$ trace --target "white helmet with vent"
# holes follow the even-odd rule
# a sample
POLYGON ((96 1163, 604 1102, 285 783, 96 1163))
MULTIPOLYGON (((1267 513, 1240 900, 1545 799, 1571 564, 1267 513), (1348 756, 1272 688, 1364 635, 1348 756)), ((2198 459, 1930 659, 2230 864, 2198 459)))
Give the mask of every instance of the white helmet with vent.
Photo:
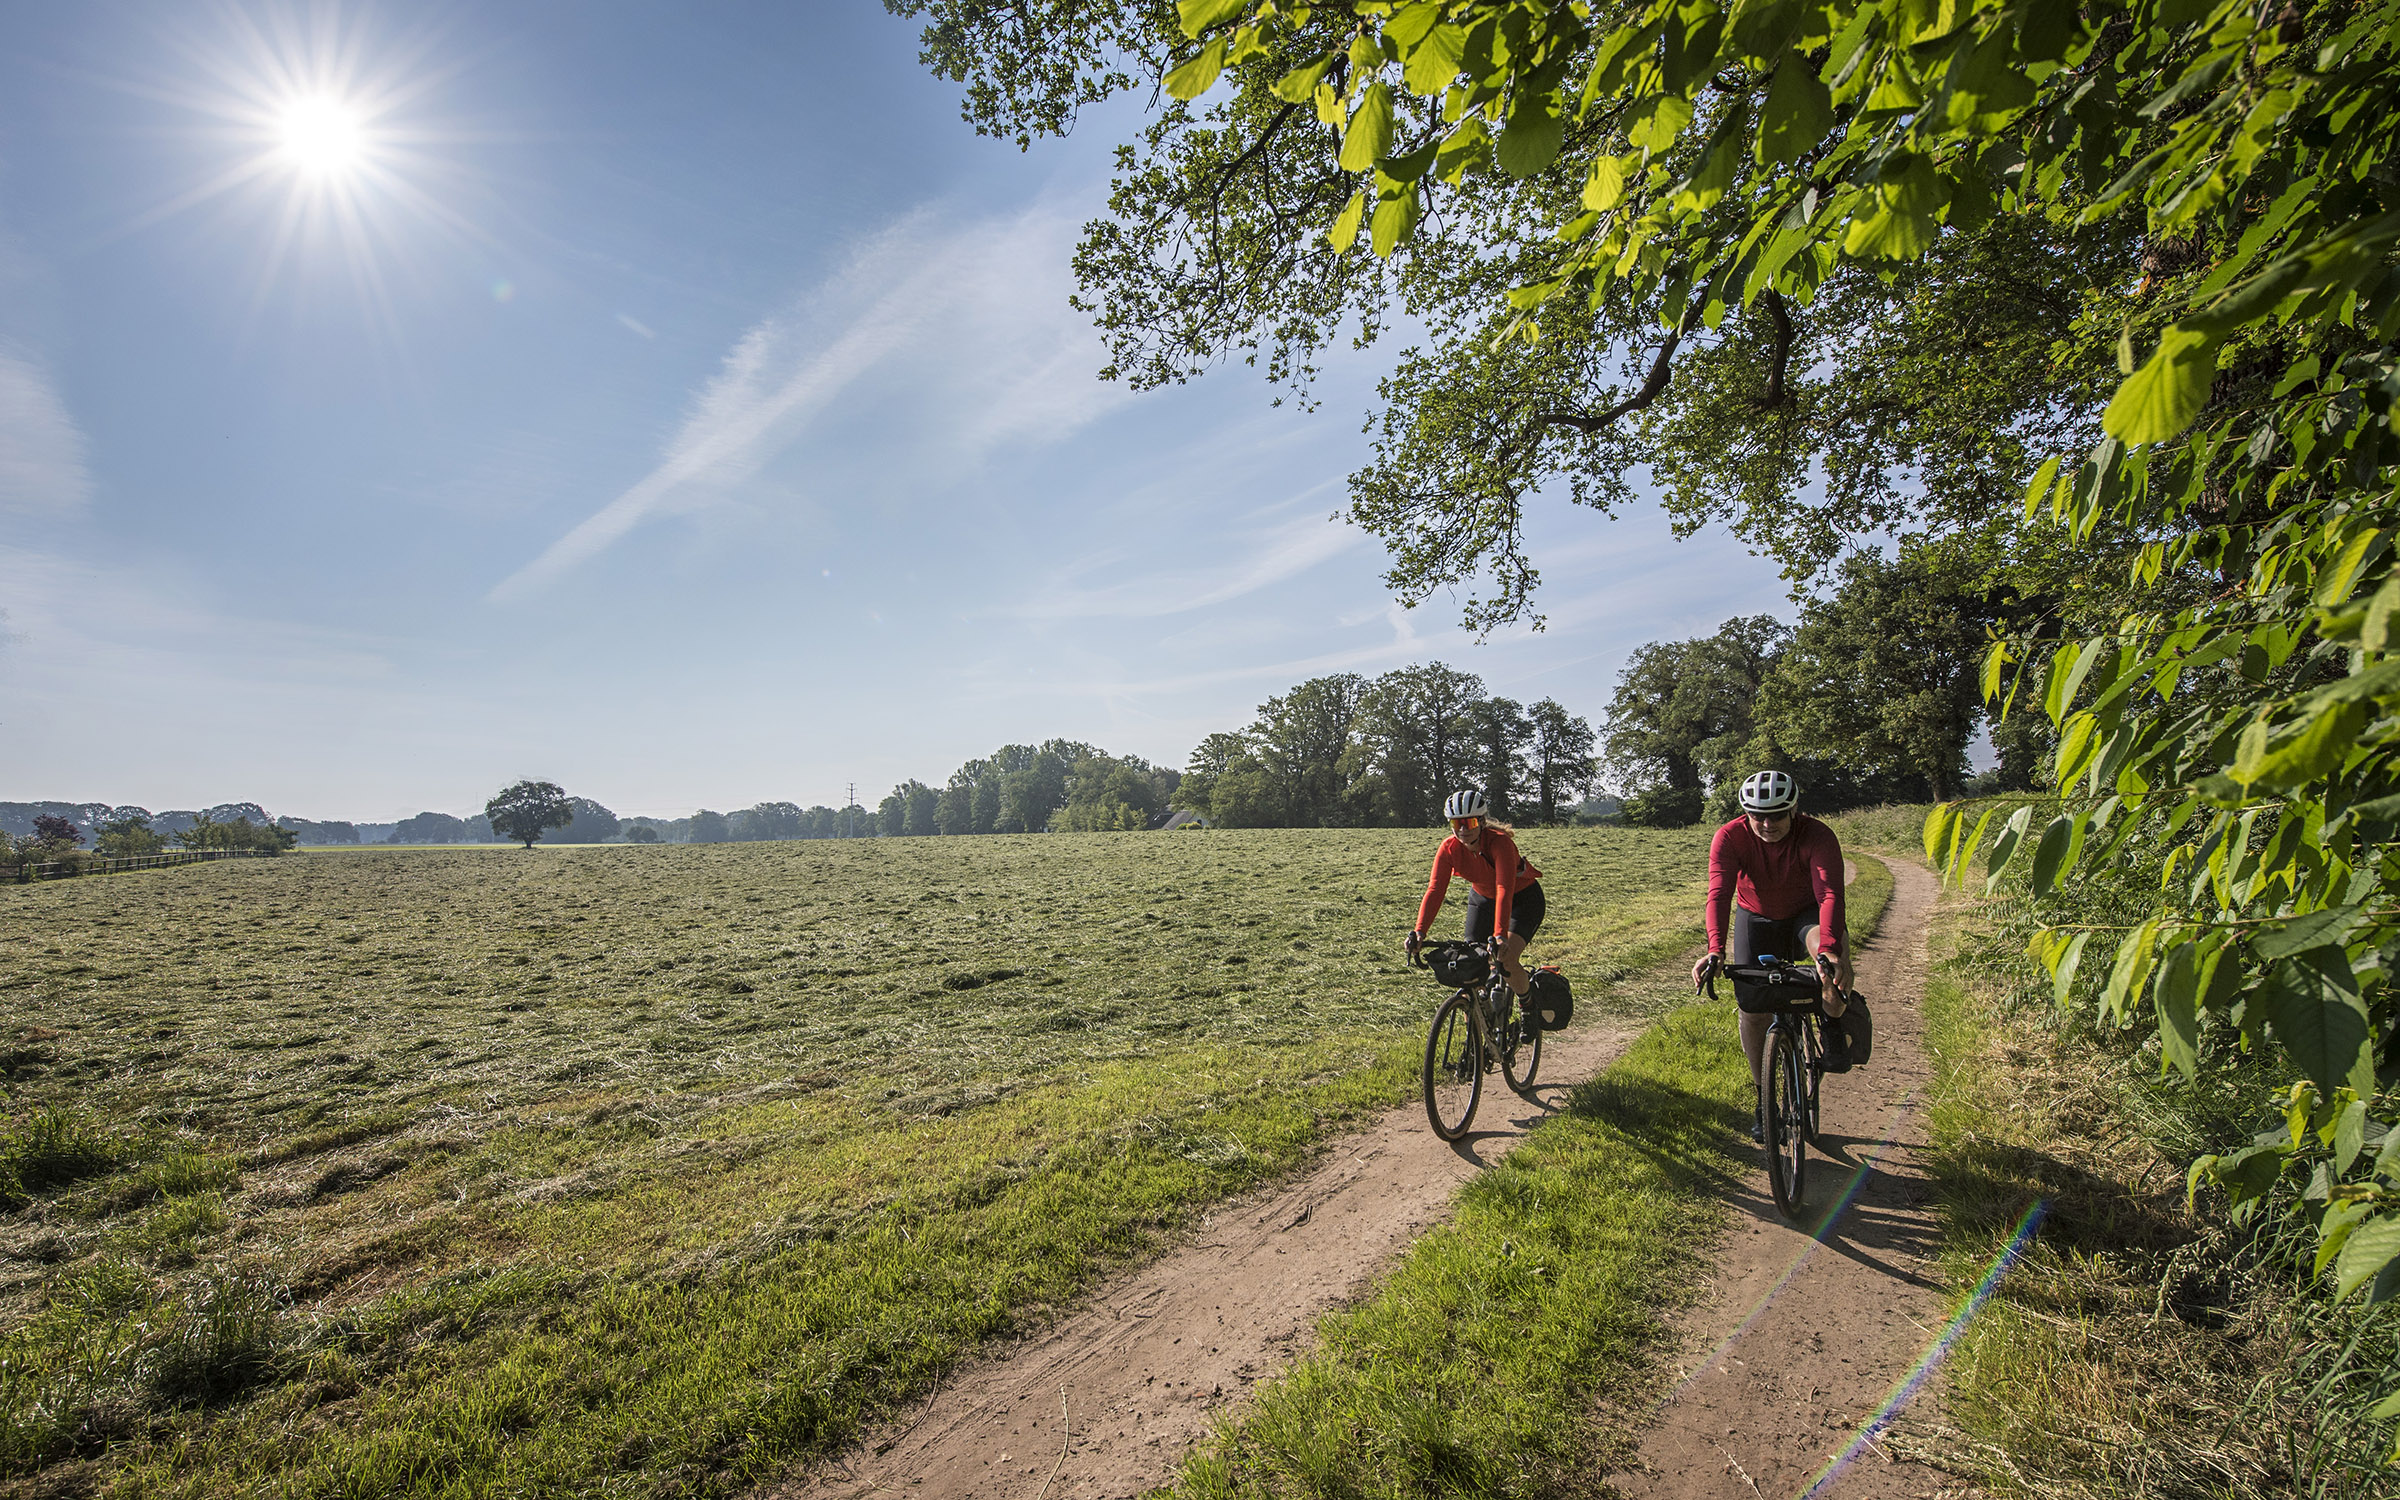
POLYGON ((1799 795, 1799 785, 1791 776, 1779 769, 1756 772, 1744 781, 1739 792, 1740 807, 1747 813, 1776 813, 1792 811, 1796 806, 1799 795))
POLYGON ((1445 819, 1480 818, 1487 814, 1487 802, 1482 793, 1472 788, 1453 792, 1445 802, 1445 819))

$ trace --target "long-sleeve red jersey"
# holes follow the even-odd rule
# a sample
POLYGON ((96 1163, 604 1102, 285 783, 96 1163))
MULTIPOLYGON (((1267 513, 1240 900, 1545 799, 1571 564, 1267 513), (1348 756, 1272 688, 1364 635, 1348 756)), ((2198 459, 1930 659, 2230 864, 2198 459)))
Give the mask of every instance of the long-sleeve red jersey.
POLYGON ((1710 853, 1706 922, 1709 951, 1724 954, 1732 900, 1768 920, 1783 921, 1815 909, 1819 952, 1837 952, 1846 940, 1844 868, 1838 837, 1827 824, 1806 815, 1796 815, 1789 835, 1773 844, 1759 838, 1741 817, 1724 824, 1715 834, 1710 853))
POLYGON ((1416 931, 1429 932, 1446 898, 1448 886, 1454 875, 1467 879, 1472 889, 1495 903, 1495 933, 1508 933, 1514 892, 1538 881, 1542 874, 1523 859, 1510 836, 1488 827, 1482 830, 1479 849, 1470 849, 1453 834, 1439 846, 1416 924, 1416 931), (1506 872, 1506 879, 1496 875, 1496 871, 1506 872))

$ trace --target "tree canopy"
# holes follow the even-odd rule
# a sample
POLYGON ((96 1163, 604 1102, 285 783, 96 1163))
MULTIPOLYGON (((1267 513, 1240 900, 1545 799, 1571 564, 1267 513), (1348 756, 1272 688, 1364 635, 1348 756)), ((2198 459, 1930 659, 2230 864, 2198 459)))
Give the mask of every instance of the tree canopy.
POLYGON ((522 780, 502 790, 488 801, 484 813, 494 831, 508 838, 518 840, 529 850, 548 830, 568 827, 576 819, 573 802, 558 784, 545 781, 522 780))

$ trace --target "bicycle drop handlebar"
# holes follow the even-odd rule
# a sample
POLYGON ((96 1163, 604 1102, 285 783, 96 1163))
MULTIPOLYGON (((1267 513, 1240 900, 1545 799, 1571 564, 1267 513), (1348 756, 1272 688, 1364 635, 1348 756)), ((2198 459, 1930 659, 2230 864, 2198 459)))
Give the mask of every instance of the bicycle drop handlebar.
POLYGON ((1712 1002, 1717 998, 1715 981, 1720 973, 1730 980, 1791 983, 1795 978, 1812 979, 1836 972, 1835 962, 1829 955, 1819 954, 1812 975, 1811 971, 1772 955, 1762 955, 1757 963, 1743 965, 1731 964, 1721 960, 1712 960, 1700 986, 1712 1002))

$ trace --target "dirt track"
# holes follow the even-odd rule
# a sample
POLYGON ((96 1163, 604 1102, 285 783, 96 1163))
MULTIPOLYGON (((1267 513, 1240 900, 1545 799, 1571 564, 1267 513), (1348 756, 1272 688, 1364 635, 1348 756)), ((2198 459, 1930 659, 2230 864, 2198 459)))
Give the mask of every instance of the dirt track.
MULTIPOLYGON (((1290 1361, 1322 1313, 1355 1295, 1423 1230, 1445 1217, 1456 1188, 1517 1143, 1569 1084, 1593 1075, 1622 1053, 1641 1027, 1610 1022, 1553 1038, 1532 1103, 1490 1083, 1472 1136, 1453 1147, 1434 1139, 1413 1101, 1337 1145, 1325 1164, 1278 1193, 1221 1206, 1193 1242, 1111 1284, 1046 1331, 968 1365, 925 1402, 844 1454, 758 1493, 752 1500, 815 1500, 897 1494, 931 1500, 1133 1497, 1165 1483, 1220 1410, 1290 1361)), ((1935 885, 1923 869, 1892 861, 1895 889, 1879 938, 1860 950, 1859 985, 1878 1004, 1874 1065, 1827 1082, 1823 1143, 1809 1179, 1809 1203, 1827 1208, 1856 1187, 1845 1211, 1825 1225, 1789 1226, 1768 1199, 1762 1162, 1734 1206, 1738 1219, 1712 1289, 1684 1323, 1684 1378, 1645 1426, 1637 1466, 1609 1479, 1629 1500, 1784 1500, 1803 1495, 1939 1332, 1944 1303, 1929 1263, 1940 1236, 1926 1179, 1920 1006, 1935 885)), ((1871 1444, 1814 1493, 1863 1500, 1960 1494, 1946 1475, 1890 1460, 1871 1444)))
POLYGON ((992 1497, 1032 1500, 1047 1486, 1047 1500, 1138 1495, 1167 1481, 1216 1412, 1288 1362, 1322 1313, 1352 1296, 1424 1229, 1445 1217, 1458 1186, 1516 1143, 1570 1084, 1593 1075, 1626 1049, 1639 1025, 1595 1022, 1549 1038, 1532 1104, 1490 1078, 1471 1134, 1453 1147, 1432 1136, 1419 1103, 1395 1109, 1361 1135, 1343 1138, 1322 1166, 1276 1194, 1221 1206, 1195 1241, 1102 1290, 1086 1306, 1039 1335, 971 1366, 895 1425, 844 1454, 764 1492, 756 1500, 815 1500, 897 1493, 934 1500, 992 1497))
POLYGON ((1858 985, 1874 1004, 1876 1038, 1873 1064, 1825 1080, 1821 1139, 1834 1158, 1814 1154, 1806 1184, 1810 1214, 1799 1226, 1782 1219, 1768 1194, 1762 1161, 1735 1205, 1737 1219, 1711 1291, 1685 1322, 1681 1383, 1646 1425, 1636 1469, 1609 1477, 1627 1500, 1782 1500, 1807 1494, 1830 1500, 1894 1500, 1966 1494, 1959 1481, 1936 1470, 1895 1460, 1869 1440, 1836 1473, 1825 1475, 1942 1331, 1947 1304, 1933 1262, 1940 1243, 1922 1104, 1930 1070, 1923 1046, 1921 1008, 1935 883, 1925 869, 1890 859, 1896 888, 1879 936, 1858 954, 1858 985), (1856 1187, 1844 1210, 1825 1222, 1825 1213, 1856 1187))

